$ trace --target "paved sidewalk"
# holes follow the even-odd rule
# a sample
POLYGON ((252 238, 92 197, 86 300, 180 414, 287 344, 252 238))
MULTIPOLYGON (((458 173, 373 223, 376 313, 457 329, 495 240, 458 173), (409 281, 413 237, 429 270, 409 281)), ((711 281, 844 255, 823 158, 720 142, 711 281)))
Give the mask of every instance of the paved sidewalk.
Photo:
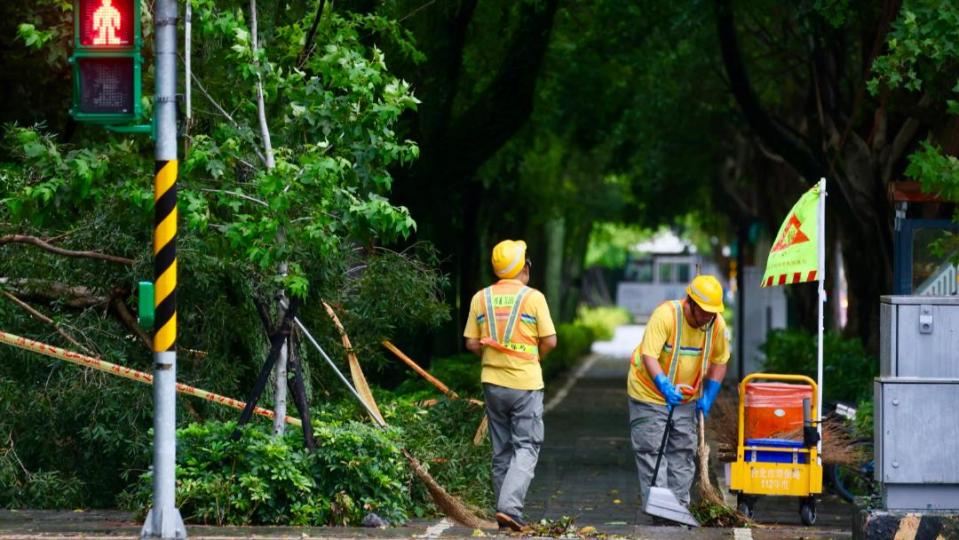
MULTIPOLYGON (((557 519, 564 515, 575 517, 579 526, 589 525, 613 533, 639 534, 652 524, 651 518, 642 512, 639 503, 638 485, 629 437, 626 397, 626 376, 630 354, 641 339, 644 327, 639 325, 619 327, 612 341, 594 344, 593 354, 570 380, 547 390, 546 436, 535 478, 527 498, 527 515, 530 520, 557 519)), ((820 502, 818 524, 813 528, 802 527, 796 498, 763 498, 756 505, 756 521, 771 531, 778 531, 773 537, 786 534, 786 529, 796 528, 799 536, 815 536, 821 533, 829 537, 849 536, 853 508, 832 495, 825 495, 820 502)), ((755 529, 754 537, 763 537, 762 529, 755 529)), ((722 470, 716 472, 721 482, 724 477, 722 470)))

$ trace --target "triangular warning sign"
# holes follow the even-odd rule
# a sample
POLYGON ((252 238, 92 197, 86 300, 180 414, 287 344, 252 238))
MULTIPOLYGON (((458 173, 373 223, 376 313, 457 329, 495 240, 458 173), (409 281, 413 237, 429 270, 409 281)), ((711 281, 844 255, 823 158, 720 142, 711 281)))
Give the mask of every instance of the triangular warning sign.
POLYGON ((809 241, 809 237, 801 231, 801 223, 794 213, 792 214, 786 224, 779 237, 770 252, 777 252, 787 248, 793 245, 809 241))

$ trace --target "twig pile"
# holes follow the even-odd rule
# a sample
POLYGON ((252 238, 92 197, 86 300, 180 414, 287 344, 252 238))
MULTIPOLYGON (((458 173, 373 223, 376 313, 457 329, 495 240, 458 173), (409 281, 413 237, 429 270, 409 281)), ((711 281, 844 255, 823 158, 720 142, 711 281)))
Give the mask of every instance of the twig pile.
MULTIPOLYGON (((735 461, 738 441, 738 404, 734 397, 727 395, 719 398, 713 406, 708 429, 712 438, 718 445, 718 457, 720 461, 727 462, 735 461)), ((822 434, 823 438, 822 451, 823 462, 827 464, 849 465, 854 466, 862 460, 860 446, 852 438, 843 424, 843 419, 833 416, 826 416, 823 425, 822 434)), ((791 432, 773 434, 775 438, 791 440, 802 440, 802 430, 798 429, 791 432)))
POLYGON ((706 443, 705 432, 705 418, 699 412, 699 461, 697 486, 700 500, 690 506, 690 510, 694 515, 701 525, 713 527, 738 527, 746 525, 749 521, 747 517, 736 510, 728 507, 722 494, 711 482, 709 476, 709 462, 710 446, 706 443))

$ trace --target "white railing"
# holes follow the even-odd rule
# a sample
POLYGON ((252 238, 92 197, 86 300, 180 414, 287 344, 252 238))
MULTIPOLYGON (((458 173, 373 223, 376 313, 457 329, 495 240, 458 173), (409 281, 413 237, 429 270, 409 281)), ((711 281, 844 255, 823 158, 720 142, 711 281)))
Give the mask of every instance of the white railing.
POLYGON ((957 266, 951 263, 945 263, 931 276, 918 286, 914 293, 916 295, 939 296, 956 295, 959 291, 957 291, 957 266))

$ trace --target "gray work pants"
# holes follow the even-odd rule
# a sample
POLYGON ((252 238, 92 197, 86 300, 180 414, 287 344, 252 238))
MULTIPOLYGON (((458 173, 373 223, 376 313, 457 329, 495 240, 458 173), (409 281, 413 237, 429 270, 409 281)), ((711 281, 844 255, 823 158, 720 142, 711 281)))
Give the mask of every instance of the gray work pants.
POLYGON ((497 510, 516 518, 521 518, 527 490, 533 477, 541 445, 544 439, 543 408, 543 390, 520 390, 484 383, 485 402, 492 445, 492 481, 497 510))
MULTIPOLYGON (((675 407, 673 415, 673 428, 669 434, 656 482, 656 486, 669 488, 684 505, 688 505, 690 501, 690 491, 696 468, 695 460, 698 441, 698 418, 695 401, 675 407)), ((668 411, 666 406, 642 402, 629 398, 630 436, 637 468, 641 495, 645 504, 652 479, 659 449, 665 428, 668 411)))

